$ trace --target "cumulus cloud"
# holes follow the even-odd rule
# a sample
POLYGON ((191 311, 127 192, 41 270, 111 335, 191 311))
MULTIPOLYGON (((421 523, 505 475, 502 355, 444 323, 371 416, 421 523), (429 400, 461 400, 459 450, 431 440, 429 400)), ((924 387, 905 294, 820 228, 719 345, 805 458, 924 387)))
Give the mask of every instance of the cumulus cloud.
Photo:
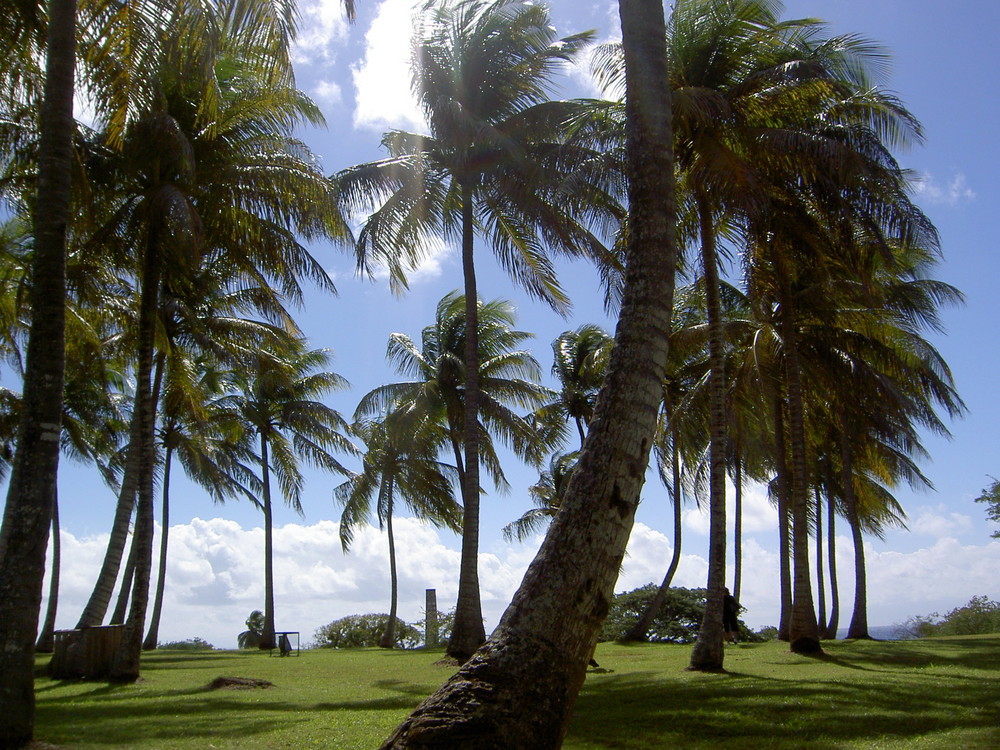
POLYGON ((306 0, 298 5, 299 18, 298 33, 293 53, 294 62, 301 64, 329 63, 336 57, 336 53, 342 46, 347 34, 348 24, 343 8, 343 0, 306 0))
POLYGON ((963 514, 949 511, 947 506, 942 503, 935 507, 923 506, 919 508, 908 523, 908 526, 912 532, 937 538, 952 537, 973 529, 973 523, 970 516, 963 514))
MULTIPOLYGON (((244 529, 235 521, 197 519, 171 527, 164 614, 160 629, 161 642, 201 637, 220 647, 233 647, 250 610, 263 608, 263 531, 259 528, 244 529)), ((310 525, 290 524, 274 529, 274 552, 277 628, 300 631, 306 644, 319 626, 348 614, 387 611, 390 594, 386 535, 371 525, 359 530, 349 555, 341 551, 336 522, 323 521, 310 525)), ((906 553, 878 550, 866 544, 870 625, 892 625, 917 614, 951 610, 978 594, 1000 599, 995 573, 1000 567, 1000 540, 986 545, 963 545, 952 538, 942 538, 929 547, 906 553)), ((399 615, 409 623, 422 620, 425 589, 436 588, 440 609, 452 609, 457 595, 458 539, 413 518, 395 519, 400 590, 399 615)), ((486 630, 492 629, 509 603, 541 541, 540 535, 524 544, 496 544, 480 553, 480 580, 486 630)), ((107 535, 81 537, 62 531, 63 553, 58 628, 72 627, 90 593, 107 544, 107 535)), ((778 623, 778 555, 749 537, 743 543, 744 574, 741 602, 747 609, 745 620, 754 627, 778 623)), ((618 593, 661 581, 672 554, 671 540, 655 529, 636 523, 615 589, 618 593)), ((837 538, 843 625, 849 620, 853 599, 853 552, 849 536, 837 538)), ((705 556, 684 550, 673 585, 701 588, 708 577, 705 556)))
MULTIPOLYGON (((742 496, 742 516, 744 533, 775 530, 777 526, 777 513, 767 496, 766 487, 758 484, 744 484, 742 496)), ((702 507, 691 507, 683 513, 685 528, 696 534, 707 536, 710 528, 710 520, 707 503, 702 507)), ((731 525, 735 516, 735 489, 727 479, 726 493, 727 517, 731 525)))
POLYGON ((914 190, 918 198, 922 198, 929 203, 952 206, 975 200, 976 194, 968 184, 964 174, 958 173, 949 180, 943 183, 937 178, 929 174, 922 175, 914 185, 914 190))
POLYGON ((312 92, 313 98, 317 103, 332 106, 342 103, 343 96, 341 87, 336 81, 320 80, 313 88, 312 92))
POLYGON ((355 127, 376 130, 395 128, 425 130, 424 119, 411 89, 410 55, 414 5, 413 0, 385 0, 380 6, 369 30, 366 35, 366 48, 362 61, 351 68, 356 93, 355 127))

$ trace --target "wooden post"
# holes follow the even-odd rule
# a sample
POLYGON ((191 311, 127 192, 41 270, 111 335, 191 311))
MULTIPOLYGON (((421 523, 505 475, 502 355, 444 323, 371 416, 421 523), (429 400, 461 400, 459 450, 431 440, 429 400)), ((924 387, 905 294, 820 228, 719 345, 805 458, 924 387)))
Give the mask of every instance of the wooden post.
POLYGON ((438 613, 436 601, 436 589, 426 589, 425 619, 425 646, 428 648, 434 648, 438 646, 439 627, 438 624, 438 613))

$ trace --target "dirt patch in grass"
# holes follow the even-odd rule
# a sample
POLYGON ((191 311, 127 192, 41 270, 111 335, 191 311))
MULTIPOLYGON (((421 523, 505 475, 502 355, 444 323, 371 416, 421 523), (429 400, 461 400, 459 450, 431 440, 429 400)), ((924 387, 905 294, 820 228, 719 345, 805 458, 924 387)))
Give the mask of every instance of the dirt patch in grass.
POLYGON ((241 690, 246 689, 269 688, 275 686, 272 682, 258 678, 236 677, 216 677, 206 688, 210 690, 227 689, 241 690))

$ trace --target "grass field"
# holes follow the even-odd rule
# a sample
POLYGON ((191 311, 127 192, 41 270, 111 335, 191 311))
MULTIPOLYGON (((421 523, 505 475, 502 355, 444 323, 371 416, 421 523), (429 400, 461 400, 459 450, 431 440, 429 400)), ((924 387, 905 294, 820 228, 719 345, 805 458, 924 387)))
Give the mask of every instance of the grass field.
MULTIPOLYGON (((1000 635, 899 642, 826 642, 824 658, 793 656, 782 643, 748 644, 727 648, 725 674, 686 673, 690 646, 601 644, 596 655, 602 667, 589 672, 563 747, 593 750, 604 748, 767 749, 771 750, 860 748, 961 750, 1000 747, 1000 635)), ((258 652, 204 652, 158 651, 144 657, 142 681, 132 686, 114 686, 93 682, 54 681, 43 676, 46 658, 39 658, 37 736, 41 747, 80 750, 127 748, 158 750, 245 750, 319 748, 374 748, 411 709, 450 674, 451 668, 435 665, 442 652, 365 650, 347 651, 303 651, 300 657, 272 658, 258 652), (260 678, 274 683, 273 688, 209 690, 207 685, 218 676, 260 678)))

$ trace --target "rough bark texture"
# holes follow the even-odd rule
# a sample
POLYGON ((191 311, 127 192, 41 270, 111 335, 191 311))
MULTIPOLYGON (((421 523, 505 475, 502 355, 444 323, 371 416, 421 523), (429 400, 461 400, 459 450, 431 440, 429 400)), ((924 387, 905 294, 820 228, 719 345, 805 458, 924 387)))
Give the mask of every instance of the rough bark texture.
POLYGON ((51 0, 48 5, 48 30, 45 84, 40 118, 38 187, 34 225, 35 250, 30 297, 33 312, 26 357, 21 424, 0 534, 0 707, 0 748, 22 748, 32 739, 35 713, 34 688, 34 649, 44 577, 45 560, 58 467, 65 360, 66 227, 69 215, 72 156, 76 0, 51 0))
POLYGON ((699 194, 697 199, 702 249, 702 268, 704 276, 709 345, 709 400, 710 419, 709 463, 710 467, 709 498, 710 531, 706 606, 698 636, 692 651, 689 668, 695 670, 719 670, 723 668, 724 657, 723 634, 723 602, 726 574, 726 461, 727 429, 725 367, 718 266, 713 215, 707 196, 699 194))
POLYGON ((447 654, 461 662, 467 660, 486 639, 482 614, 478 570, 480 507, 479 449, 479 402, 478 293, 474 262, 474 232, 473 199, 471 187, 466 184, 463 188, 463 267, 465 300, 464 407, 464 474, 462 478, 463 522, 459 586, 453 631, 447 647, 447 654))
POLYGON ((662 395, 673 294, 675 252, 671 144, 663 8, 659 0, 620 0, 626 66, 631 229, 622 311, 607 377, 598 400, 590 431, 563 505, 512 602, 490 640, 436 693, 424 701, 384 744, 384 748, 542 749, 559 747, 600 626, 606 616, 642 486, 662 395))

